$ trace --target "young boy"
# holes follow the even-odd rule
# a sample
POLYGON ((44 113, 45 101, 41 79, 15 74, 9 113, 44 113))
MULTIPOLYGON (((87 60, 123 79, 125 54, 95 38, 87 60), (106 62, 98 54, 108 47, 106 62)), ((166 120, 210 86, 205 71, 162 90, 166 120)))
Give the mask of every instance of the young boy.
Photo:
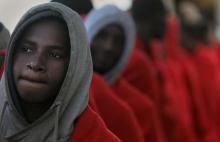
POLYGON ((57 3, 50 3, 37 6, 26 13, 18 24, 13 33, 9 44, 8 53, 6 59, 6 66, 0 86, 1 87, 0 98, 0 142, 22 141, 33 142, 65 142, 69 141, 76 142, 78 141, 83 142, 92 141, 96 142, 100 141, 119 142, 120 140, 107 130, 101 119, 87 106, 88 94, 92 72, 92 64, 86 36, 84 28, 79 16, 69 8, 57 3))

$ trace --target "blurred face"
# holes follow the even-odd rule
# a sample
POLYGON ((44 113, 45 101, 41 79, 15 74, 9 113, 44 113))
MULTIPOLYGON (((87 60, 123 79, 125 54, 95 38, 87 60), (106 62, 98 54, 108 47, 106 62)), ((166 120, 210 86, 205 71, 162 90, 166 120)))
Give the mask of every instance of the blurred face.
POLYGON ((147 17, 144 19, 137 19, 136 22, 137 31, 140 37, 140 38, 146 47, 148 46, 150 40, 153 38, 161 39, 163 36, 165 32, 166 26, 166 17, 164 13, 163 14, 160 12, 155 12, 155 13, 150 16, 151 17, 147 17))
POLYGON ((70 45, 68 31, 64 24, 55 20, 43 20, 30 25, 25 31, 22 35, 20 40, 16 45, 15 50, 13 70, 14 81, 18 92, 22 100, 27 103, 44 103, 53 100, 57 95, 66 74, 69 62, 70 50, 70 45))
POLYGON ((120 58, 122 54, 125 44, 125 37, 123 29, 118 25, 116 24, 111 24, 102 29, 96 36, 93 41, 91 45, 91 52, 93 60, 94 70, 99 73, 101 74, 105 73, 114 67, 114 66, 120 58))

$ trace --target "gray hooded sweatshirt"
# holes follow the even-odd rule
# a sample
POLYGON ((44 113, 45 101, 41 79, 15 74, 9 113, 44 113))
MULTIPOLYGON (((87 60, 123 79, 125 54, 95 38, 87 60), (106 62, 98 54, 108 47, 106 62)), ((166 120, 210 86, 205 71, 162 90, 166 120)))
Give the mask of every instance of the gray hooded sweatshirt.
POLYGON ((6 69, 3 75, 3 77, 0 83, 0 142, 65 142, 69 141, 71 135, 74 130, 74 125, 77 119, 87 106, 88 100, 88 93, 92 72, 92 64, 90 52, 84 26, 79 15, 70 9, 61 4, 55 3, 50 3, 46 4, 43 4, 32 8, 24 15, 16 27, 10 39, 8 51, 6 58, 6 69), (60 90, 54 102, 48 110, 37 120, 32 123, 28 123, 21 113, 18 98, 15 92, 15 88, 12 84, 13 79, 12 76, 13 54, 16 48, 15 44, 21 34, 28 25, 38 19, 47 17, 48 16, 58 16, 66 22, 69 32, 71 48, 70 59, 67 73, 60 90))
POLYGON ((118 78, 121 74, 123 70, 126 66, 128 63, 129 58, 132 50, 134 46, 136 31, 134 22, 132 18, 128 13, 121 10, 115 6, 111 5, 107 5, 102 7, 101 8, 92 10, 88 15, 84 23, 85 23, 86 28, 88 36, 90 43, 94 40, 95 36, 104 28, 108 25, 113 24, 117 24, 122 27, 125 33, 125 40, 124 49, 122 54, 119 60, 115 65, 113 68, 103 75, 105 80, 110 84, 113 84, 118 78))

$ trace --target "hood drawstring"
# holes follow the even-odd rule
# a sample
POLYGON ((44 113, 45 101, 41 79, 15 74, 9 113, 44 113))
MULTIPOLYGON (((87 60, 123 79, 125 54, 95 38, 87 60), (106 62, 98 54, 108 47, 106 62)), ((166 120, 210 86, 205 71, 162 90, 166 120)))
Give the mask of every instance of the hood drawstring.
POLYGON ((57 142, 58 136, 59 121, 59 115, 61 107, 61 102, 57 102, 55 105, 56 112, 55 117, 54 127, 53 138, 53 142, 57 142))

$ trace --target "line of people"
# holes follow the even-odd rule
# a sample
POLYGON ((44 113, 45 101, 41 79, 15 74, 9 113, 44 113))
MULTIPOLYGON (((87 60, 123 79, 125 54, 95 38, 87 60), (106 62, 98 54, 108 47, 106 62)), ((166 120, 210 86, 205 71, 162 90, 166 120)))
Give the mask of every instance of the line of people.
POLYGON ((204 39, 209 30, 207 25, 193 25, 182 24, 178 17, 169 13, 161 0, 134 0, 130 13, 121 10, 115 6, 108 5, 94 10, 91 2, 87 0, 78 1, 53 0, 53 1, 33 8, 24 15, 12 34, 10 40, 0 38, 2 45, 7 51, 0 49, 1 63, 6 53, 6 64, 1 66, 2 75, 0 95, 0 142, 22 141, 63 142, 69 141, 78 142, 155 142, 220 142, 220 119, 218 107, 220 103, 220 63, 220 43, 216 40, 207 43, 204 39), (204 30, 203 34, 191 34, 196 29, 200 33, 204 30), (194 44, 185 44, 190 42, 190 36, 194 44), (76 14, 73 9, 81 15, 76 14))

